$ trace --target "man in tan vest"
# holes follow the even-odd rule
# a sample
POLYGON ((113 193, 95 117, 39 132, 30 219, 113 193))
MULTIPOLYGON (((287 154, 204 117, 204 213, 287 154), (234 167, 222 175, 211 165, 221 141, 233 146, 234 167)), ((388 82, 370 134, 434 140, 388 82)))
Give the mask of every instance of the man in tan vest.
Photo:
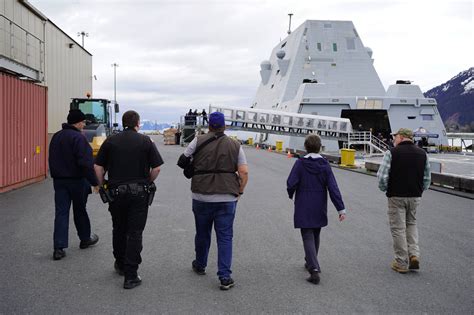
POLYGON ((237 202, 243 193, 248 180, 248 169, 245 155, 239 143, 224 134, 225 126, 224 114, 218 112, 214 112, 209 115, 209 133, 197 137, 189 145, 184 153, 186 157, 193 156, 193 165, 195 170, 191 185, 193 208, 196 228, 195 243, 196 258, 192 263, 193 270, 200 275, 205 275, 209 250, 211 242, 212 225, 215 228, 218 248, 218 275, 220 282, 220 290, 227 290, 234 286, 234 281, 231 276, 233 225, 237 202), (192 156, 198 147, 198 152, 192 156))

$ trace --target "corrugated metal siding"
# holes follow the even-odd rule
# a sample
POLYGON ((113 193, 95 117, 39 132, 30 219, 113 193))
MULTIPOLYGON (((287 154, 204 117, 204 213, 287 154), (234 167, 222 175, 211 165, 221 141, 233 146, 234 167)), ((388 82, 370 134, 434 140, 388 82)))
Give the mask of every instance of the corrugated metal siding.
POLYGON ((76 44, 69 48, 69 44, 73 41, 52 23, 47 22, 46 27, 45 41, 46 45, 45 77, 45 82, 48 87, 48 133, 54 133, 61 129, 61 123, 65 122, 69 109, 71 98, 81 98, 85 97, 87 92, 92 92, 92 56, 76 44))
POLYGON ((15 77, 0 73, 0 192, 45 178, 47 170, 47 150, 46 146, 47 132, 47 88, 28 82, 20 80, 15 77))

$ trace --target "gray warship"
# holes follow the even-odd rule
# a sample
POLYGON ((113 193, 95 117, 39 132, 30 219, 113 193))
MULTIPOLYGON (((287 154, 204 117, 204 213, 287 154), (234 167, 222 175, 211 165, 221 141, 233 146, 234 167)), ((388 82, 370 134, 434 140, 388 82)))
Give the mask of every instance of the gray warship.
MULTIPOLYGON (((405 79, 397 81, 385 89, 374 67, 373 51, 364 45, 352 21, 337 21, 307 20, 292 32, 288 30, 288 36, 279 42, 273 49, 269 59, 260 63, 261 81, 251 108, 256 109, 345 118, 350 120, 354 132, 367 132, 389 139, 390 133, 402 127, 425 132, 430 137, 429 141, 434 145, 448 145, 448 140, 445 128, 437 108, 436 99, 425 98, 419 86, 405 79)), ((283 138, 287 146, 293 148, 303 148, 303 137, 288 136, 283 138)), ((327 140, 325 150, 337 150, 342 146, 341 141, 327 140)), ((270 134, 268 140, 282 139, 281 135, 270 134)))

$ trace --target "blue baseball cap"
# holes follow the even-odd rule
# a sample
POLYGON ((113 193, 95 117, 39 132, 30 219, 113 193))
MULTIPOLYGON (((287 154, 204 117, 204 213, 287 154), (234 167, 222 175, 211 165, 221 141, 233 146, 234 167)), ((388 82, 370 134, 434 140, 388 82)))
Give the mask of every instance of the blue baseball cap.
POLYGON ((219 112, 214 112, 209 115, 209 126, 210 126, 215 129, 217 129, 221 128, 225 126, 225 119, 223 113, 219 112))

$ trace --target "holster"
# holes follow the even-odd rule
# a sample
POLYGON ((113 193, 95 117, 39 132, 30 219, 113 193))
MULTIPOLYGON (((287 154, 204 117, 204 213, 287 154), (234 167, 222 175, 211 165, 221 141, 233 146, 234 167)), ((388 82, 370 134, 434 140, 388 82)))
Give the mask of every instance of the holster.
POLYGON ((103 186, 102 185, 99 189, 99 194, 104 204, 105 203, 110 203, 114 201, 114 197, 112 192, 110 190, 103 186))
POLYGON ((152 202, 153 202, 156 190, 156 186, 153 181, 152 183, 148 184, 146 187, 148 194, 148 206, 151 206, 152 202))

